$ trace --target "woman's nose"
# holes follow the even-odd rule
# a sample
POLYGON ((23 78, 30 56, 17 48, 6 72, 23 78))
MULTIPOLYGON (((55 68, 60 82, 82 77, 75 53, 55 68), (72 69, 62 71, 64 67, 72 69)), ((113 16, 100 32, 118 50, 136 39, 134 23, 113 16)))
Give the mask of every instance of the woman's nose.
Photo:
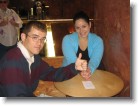
POLYGON ((80 31, 81 34, 83 31, 83 29, 81 27, 79 31, 80 31))

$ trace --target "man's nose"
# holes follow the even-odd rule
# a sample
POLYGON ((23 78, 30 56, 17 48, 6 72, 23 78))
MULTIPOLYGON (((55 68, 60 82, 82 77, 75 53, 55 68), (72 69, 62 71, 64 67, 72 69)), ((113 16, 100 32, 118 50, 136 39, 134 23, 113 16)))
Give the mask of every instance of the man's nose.
POLYGON ((39 44, 43 43, 42 42, 41 39, 38 39, 37 42, 39 44))

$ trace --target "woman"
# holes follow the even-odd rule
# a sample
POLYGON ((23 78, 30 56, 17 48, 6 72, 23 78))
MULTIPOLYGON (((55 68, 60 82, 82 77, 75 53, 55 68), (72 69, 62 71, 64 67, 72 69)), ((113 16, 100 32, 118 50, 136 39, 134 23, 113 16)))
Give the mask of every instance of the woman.
POLYGON ((102 58, 103 53, 104 49, 103 42, 101 38, 97 35, 93 33, 90 32, 91 24, 91 23, 87 14, 82 11, 80 12, 79 12, 73 17, 73 21, 75 28, 75 32, 71 34, 67 35, 63 38, 62 45, 62 49, 64 57, 63 64, 63 66, 65 66, 71 63, 74 63, 76 60, 80 52, 81 54, 82 52, 82 59, 84 59, 88 61, 88 70, 90 70, 92 74, 93 73, 99 65, 102 58))

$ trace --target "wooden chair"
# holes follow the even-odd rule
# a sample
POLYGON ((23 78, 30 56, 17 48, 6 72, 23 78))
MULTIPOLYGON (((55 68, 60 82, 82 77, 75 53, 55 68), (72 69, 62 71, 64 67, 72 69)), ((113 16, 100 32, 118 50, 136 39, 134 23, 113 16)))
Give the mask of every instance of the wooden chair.
POLYGON ((43 57, 42 59, 49 64, 49 65, 54 67, 57 68, 62 66, 63 58, 63 56, 59 56, 55 57, 43 57))
MULTIPOLYGON (((49 95, 51 96, 52 95, 56 97, 65 97, 65 95, 59 91, 54 87, 53 82, 45 81, 40 80, 37 88, 34 92, 35 96, 39 96, 40 94, 49 95)), ((62 66, 63 56, 59 56, 55 57, 43 57, 42 59, 49 64, 49 65, 55 67, 53 68, 58 68, 62 66)))

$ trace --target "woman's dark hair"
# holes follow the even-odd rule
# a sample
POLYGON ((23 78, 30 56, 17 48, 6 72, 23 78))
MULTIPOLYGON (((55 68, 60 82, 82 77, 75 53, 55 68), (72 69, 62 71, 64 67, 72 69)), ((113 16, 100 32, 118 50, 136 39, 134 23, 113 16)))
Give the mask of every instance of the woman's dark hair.
POLYGON ((89 18, 87 14, 85 12, 81 11, 77 13, 76 13, 73 18, 73 22, 75 25, 75 21, 79 19, 84 19, 89 25, 89 18))
POLYGON ((32 27, 33 27, 44 32, 47 32, 46 25, 38 21, 29 21, 24 27, 22 32, 26 34, 28 34, 30 31, 32 27))

